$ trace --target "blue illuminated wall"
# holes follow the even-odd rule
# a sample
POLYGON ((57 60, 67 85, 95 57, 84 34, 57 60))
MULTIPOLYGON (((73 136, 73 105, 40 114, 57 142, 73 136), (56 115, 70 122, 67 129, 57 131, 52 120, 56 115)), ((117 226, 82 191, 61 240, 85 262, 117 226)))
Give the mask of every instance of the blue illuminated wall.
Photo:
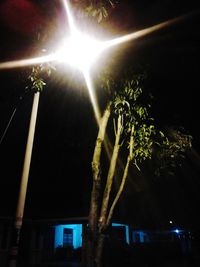
MULTIPOLYGON (((73 248, 76 249, 82 246, 82 224, 65 224, 63 225, 59 225, 55 226, 55 240, 54 247, 56 248, 61 246, 62 248, 63 244, 63 241, 64 229, 72 229, 73 231, 73 248)), ((124 224, 114 223, 112 223, 113 228, 118 227, 124 227, 126 235, 126 243, 129 244, 130 244, 129 233, 129 226, 124 224)))
POLYGON ((72 229, 73 231, 73 248, 76 249, 82 246, 82 224, 68 224, 64 225, 59 225, 55 226, 55 240, 54 247, 56 248, 60 246, 63 246, 63 237, 64 229, 72 229))

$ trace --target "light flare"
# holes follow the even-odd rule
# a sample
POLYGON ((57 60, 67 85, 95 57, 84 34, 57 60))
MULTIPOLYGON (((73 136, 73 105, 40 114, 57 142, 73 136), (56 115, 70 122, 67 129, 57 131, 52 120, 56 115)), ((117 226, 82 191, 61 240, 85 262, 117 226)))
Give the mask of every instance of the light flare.
POLYGON ((105 45, 101 42, 91 38, 90 36, 82 34, 81 32, 77 31, 76 32, 72 34, 69 38, 65 39, 60 47, 55 54, 55 58, 60 62, 66 63, 81 70, 83 73, 85 70, 89 70, 96 60, 100 55, 105 48, 105 45))
POLYGON ((70 10, 69 3, 68 4, 67 0, 62 0, 64 8, 66 12, 69 24, 69 27, 72 34, 77 30, 75 26, 74 20, 70 10))
POLYGON ((181 20, 187 16, 185 15, 186 16, 181 16, 164 22, 160 23, 144 29, 128 34, 120 37, 109 40, 104 42, 104 46, 107 48, 108 48, 124 43, 129 41, 134 40, 147 35, 154 32, 171 25, 181 20))
MULTIPOLYGON (((187 15, 186 15, 175 18, 155 25, 123 36, 109 40, 105 41, 96 41, 90 37, 88 35, 86 39, 87 39, 86 44, 90 40, 94 43, 98 44, 97 54, 96 56, 94 52, 95 50, 94 48, 92 53, 96 58, 102 52, 107 49, 114 46, 119 45, 126 42, 140 38, 156 31, 171 25, 189 16, 191 14, 187 15)), ((7 69, 11 68, 22 67, 31 65, 38 64, 50 61, 57 61, 56 56, 58 56, 59 61, 63 52, 61 52, 57 51, 56 53, 45 56, 28 59, 27 59, 5 62, 0 63, 0 69, 7 69)), ((70 23, 71 37, 65 40, 70 40, 71 45, 66 43, 66 41, 64 43, 64 47, 72 46, 73 41, 71 40, 78 40, 78 44, 76 44, 76 46, 79 50, 84 52, 84 50, 80 49, 84 42, 82 39, 80 43, 80 36, 84 37, 85 39, 86 35, 83 35, 78 32, 75 26, 67 3, 63 0, 63 2, 67 11, 67 15, 72 19, 69 19, 70 23)), ((65 49, 60 47, 61 51, 65 49)), ((88 45, 84 45, 85 48, 88 45)), ((86 50, 89 51, 89 49, 86 50)), ((80 52, 77 53, 80 54, 80 52)), ((85 55, 84 58, 86 58, 85 55)))
POLYGON ((95 94, 94 88, 92 82, 92 78, 91 80, 90 74, 88 70, 85 70, 83 73, 85 80, 88 90, 90 98, 93 108, 96 120, 99 125, 101 116, 99 105, 95 94))
POLYGON ((38 57, 27 59, 17 60, 13 61, 9 61, 0 63, 0 70, 7 69, 18 68, 28 66, 30 66, 43 63, 51 62, 56 60, 53 54, 50 54, 50 55, 38 57))
POLYGON ((175 23, 185 18, 191 14, 186 15, 175 18, 138 31, 120 37, 105 41, 100 41, 96 40, 85 34, 82 34, 77 28, 70 10, 69 2, 65 0, 62 0, 62 2, 66 12, 69 24, 70 34, 68 38, 63 41, 63 45, 52 54, 44 56, 27 59, 6 62, 0 63, 0 70, 34 65, 49 62, 55 61, 60 62, 64 62, 81 70, 84 76, 88 89, 97 122, 99 122, 100 117, 100 113, 96 97, 94 92, 92 83, 90 75, 90 68, 103 51, 126 42, 142 37, 166 27, 175 23))

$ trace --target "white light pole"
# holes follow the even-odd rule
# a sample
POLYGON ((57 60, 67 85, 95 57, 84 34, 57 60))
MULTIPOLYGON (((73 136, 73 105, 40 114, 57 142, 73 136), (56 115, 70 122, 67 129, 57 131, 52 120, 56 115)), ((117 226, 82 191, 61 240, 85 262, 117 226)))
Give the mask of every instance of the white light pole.
POLYGON ((10 251, 9 259, 8 263, 9 263, 8 267, 16 267, 19 249, 19 244, 20 234, 22 226, 24 210, 26 195, 28 182, 31 159, 34 137, 37 115, 39 100, 40 92, 38 91, 34 93, 31 116, 27 141, 25 155, 22 174, 19 194, 15 219, 10 251))

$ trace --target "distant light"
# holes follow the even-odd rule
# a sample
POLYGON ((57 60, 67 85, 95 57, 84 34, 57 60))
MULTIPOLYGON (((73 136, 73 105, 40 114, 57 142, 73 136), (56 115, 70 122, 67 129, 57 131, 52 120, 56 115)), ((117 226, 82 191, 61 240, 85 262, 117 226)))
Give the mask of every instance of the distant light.
POLYGON ((176 229, 173 231, 177 233, 177 234, 180 233, 180 230, 176 229))
POLYGON ((170 220, 169 223, 172 224, 174 223, 170 220))

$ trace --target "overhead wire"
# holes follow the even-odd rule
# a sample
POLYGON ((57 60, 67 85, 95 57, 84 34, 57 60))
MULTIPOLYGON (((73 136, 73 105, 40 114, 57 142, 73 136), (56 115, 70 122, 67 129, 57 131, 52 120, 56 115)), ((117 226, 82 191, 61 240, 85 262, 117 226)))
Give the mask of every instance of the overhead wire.
POLYGON ((13 119, 16 113, 17 109, 23 98, 23 97, 24 96, 20 95, 18 102, 16 105, 16 106, 13 111, 4 130, 1 136, 0 141, 0 145, 2 144, 5 137, 7 133, 13 119))

